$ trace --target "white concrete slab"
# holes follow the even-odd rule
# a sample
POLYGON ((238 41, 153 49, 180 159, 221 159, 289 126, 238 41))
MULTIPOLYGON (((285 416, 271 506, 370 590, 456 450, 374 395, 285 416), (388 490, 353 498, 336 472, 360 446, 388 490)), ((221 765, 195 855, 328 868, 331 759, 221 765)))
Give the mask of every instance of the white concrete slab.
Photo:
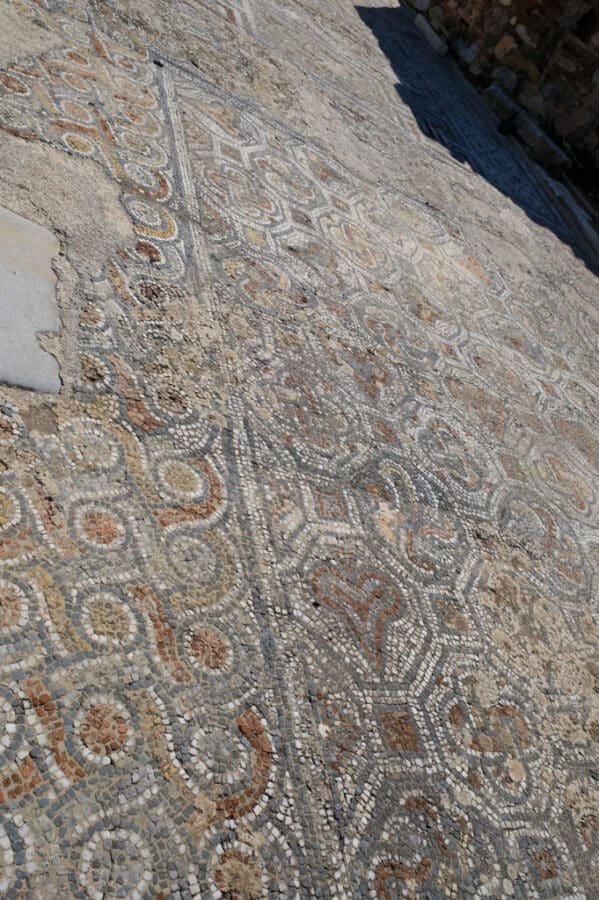
POLYGON ((39 332, 58 331, 60 324, 55 292, 56 277, 51 267, 51 260, 59 253, 59 241, 50 231, 4 208, 0 208, 0 382, 45 392, 57 393, 60 388, 59 368, 56 359, 42 349, 38 341, 39 332))

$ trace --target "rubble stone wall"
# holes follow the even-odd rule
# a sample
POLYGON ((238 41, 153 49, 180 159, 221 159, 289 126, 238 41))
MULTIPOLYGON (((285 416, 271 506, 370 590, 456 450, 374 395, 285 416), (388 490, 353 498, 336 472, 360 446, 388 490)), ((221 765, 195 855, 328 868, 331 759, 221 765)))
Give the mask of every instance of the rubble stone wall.
POLYGON ((581 162, 591 162, 599 169, 599 0, 431 0, 416 0, 413 5, 426 12, 432 25, 447 38, 472 74, 483 83, 497 82, 581 162))

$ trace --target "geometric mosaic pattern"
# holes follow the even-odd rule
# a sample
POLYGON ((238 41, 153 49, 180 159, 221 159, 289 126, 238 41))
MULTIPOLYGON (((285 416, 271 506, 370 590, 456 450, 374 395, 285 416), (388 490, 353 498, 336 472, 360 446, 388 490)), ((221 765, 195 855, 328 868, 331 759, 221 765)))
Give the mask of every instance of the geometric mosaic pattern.
MULTIPOLYGON (((36 143, 93 162, 97 178, 115 183, 136 237, 96 269, 66 246, 75 279, 77 377, 48 401, 0 387, 0 889, 10 897, 592 897, 596 894, 598 712, 595 608, 598 582, 597 283, 563 243, 419 130, 351 3, 163 0, 140 7, 68 0, 12 0, 12 11, 53 36, 49 50, 24 54, 0 71, 0 140, 17 139, 24 155, 36 143), (280 109, 242 64, 253 53, 264 68, 276 61, 280 109), (319 97, 349 130, 330 129, 317 113, 300 128, 306 97, 319 97)), ((523 178, 518 191, 540 191, 526 162, 498 143, 523 178)), ((403 39, 424 68, 438 65, 411 31, 403 39)))

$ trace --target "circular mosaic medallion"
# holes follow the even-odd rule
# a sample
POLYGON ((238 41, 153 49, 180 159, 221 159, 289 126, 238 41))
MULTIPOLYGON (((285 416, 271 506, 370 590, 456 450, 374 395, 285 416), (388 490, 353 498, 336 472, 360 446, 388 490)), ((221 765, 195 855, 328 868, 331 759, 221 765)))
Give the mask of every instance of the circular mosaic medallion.
POLYGON ((84 847, 81 853, 78 881, 88 897, 95 899, 102 897, 125 897, 137 900, 142 897, 152 881, 151 853, 145 842, 136 832, 122 828, 98 829, 84 847))
POLYGON ((84 757, 96 765, 104 765, 113 764, 130 750, 134 743, 130 714, 123 704, 111 697, 92 697, 74 719, 75 732, 84 757))

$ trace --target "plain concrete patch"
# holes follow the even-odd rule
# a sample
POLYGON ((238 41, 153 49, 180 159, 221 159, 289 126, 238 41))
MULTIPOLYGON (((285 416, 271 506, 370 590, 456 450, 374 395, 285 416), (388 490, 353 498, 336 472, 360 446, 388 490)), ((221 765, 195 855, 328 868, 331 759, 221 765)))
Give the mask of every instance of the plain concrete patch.
POLYGON ((58 361, 62 384, 61 393, 68 392, 80 378, 81 355, 78 351, 78 326, 83 296, 83 279, 102 273, 120 248, 132 246, 136 239, 136 233, 121 201, 120 184, 108 176, 104 168, 94 159, 73 156, 47 143, 23 140, 0 132, 0 208, 5 207, 57 235, 64 249, 64 255, 56 256, 54 266, 57 277, 56 293, 61 325, 60 335, 44 340, 44 345, 58 361))
POLYGON ((45 392, 57 393, 61 386, 58 363, 55 358, 41 348, 38 339, 39 332, 59 330, 60 324, 55 292, 56 278, 51 265, 60 248, 58 240, 49 230, 6 209, 0 207, 0 382, 45 392))

